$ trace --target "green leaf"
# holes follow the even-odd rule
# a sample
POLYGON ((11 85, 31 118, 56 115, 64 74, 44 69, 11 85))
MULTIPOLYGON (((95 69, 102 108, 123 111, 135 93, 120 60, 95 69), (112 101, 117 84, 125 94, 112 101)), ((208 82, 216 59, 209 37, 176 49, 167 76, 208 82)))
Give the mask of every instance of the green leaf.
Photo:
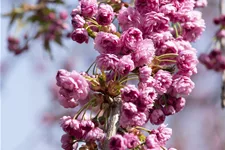
POLYGON ((8 31, 10 29, 14 22, 17 18, 17 15, 15 14, 14 13, 11 17, 10 22, 8 27, 8 31))
POLYGON ((58 37, 57 35, 54 41, 61 46, 63 46, 62 39, 63 38, 59 35, 58 37))
POLYGON ((36 15, 33 15, 29 17, 28 16, 27 21, 29 21, 33 23, 40 20, 40 17, 36 15))
POLYGON ((17 14, 13 13, 11 16, 10 22, 8 27, 8 31, 14 23, 18 18, 21 19, 22 19, 23 15, 24 14, 17 14))
POLYGON ((53 59, 53 57, 51 51, 50 42, 46 40, 44 42, 44 46, 45 50, 49 53, 51 59, 53 59))
POLYGON ((52 12, 54 13, 56 11, 53 9, 51 9, 47 7, 46 7, 42 9, 42 13, 45 15, 47 15, 52 12))

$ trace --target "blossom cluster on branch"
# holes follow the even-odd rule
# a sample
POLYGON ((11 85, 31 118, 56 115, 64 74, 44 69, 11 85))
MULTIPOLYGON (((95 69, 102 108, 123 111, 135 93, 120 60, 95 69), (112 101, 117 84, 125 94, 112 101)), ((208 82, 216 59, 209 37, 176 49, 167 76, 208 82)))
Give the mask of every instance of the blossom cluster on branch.
POLYGON ((218 30, 215 35, 215 41, 213 45, 213 49, 209 54, 205 53, 201 54, 199 58, 199 61, 207 67, 207 69, 212 69, 218 72, 224 71, 225 69, 225 57, 223 53, 223 52, 225 49, 225 42, 224 44, 225 36, 225 14, 223 14, 219 17, 214 18, 214 24, 218 26, 220 26, 218 30))
MULTIPOLYGON (((189 95, 194 87, 194 82, 189 78, 198 71, 196 67, 198 61, 195 50, 190 43, 196 41, 204 30, 205 24, 199 11, 194 10, 196 2, 192 0, 135 0, 133 6, 120 0, 109 0, 97 2, 96 0, 80 0, 77 8, 72 11, 71 15, 72 19, 71 23, 74 29, 70 37, 78 43, 88 43, 92 37, 94 40, 94 49, 100 54, 86 72, 79 73, 76 71, 59 70, 56 76, 57 84, 60 88, 60 104, 66 108, 81 107, 74 116, 65 116, 61 118, 61 127, 67 133, 62 136, 62 148, 66 150, 81 149, 88 149, 93 150, 98 149, 123 150, 127 149, 136 150, 163 150, 167 149, 165 145, 172 135, 172 130, 163 124, 166 117, 174 114, 180 111, 184 108, 186 100, 183 96, 189 95), (161 125, 156 129, 150 130, 142 126, 149 122, 154 125, 161 125), (109 135, 111 128, 110 124, 117 124, 112 128, 116 130, 114 135, 109 135), (113 122, 116 115, 120 116, 118 122, 113 122), (119 107, 119 112, 115 113, 114 109, 119 107), (129 82, 133 80, 136 82, 129 82)), ((168 150, 175 150, 173 147, 168 150)))
POLYGON ((30 45, 31 42, 40 38, 43 42, 43 46, 44 48, 47 52, 51 52, 51 47, 50 42, 54 42, 62 46, 63 45, 62 40, 63 37, 70 37, 69 32, 65 30, 68 30, 68 25, 66 22, 67 16, 68 18, 68 13, 65 11, 57 12, 56 9, 50 7, 49 5, 52 4, 63 4, 65 3, 60 0, 49 1, 45 0, 39 0, 35 5, 23 3, 20 7, 15 8, 8 13, 3 15, 10 18, 10 27, 17 22, 18 22, 17 27, 17 29, 21 28, 25 28, 22 30, 20 34, 24 34, 22 39, 17 38, 16 34, 14 33, 8 37, 8 47, 9 51, 17 55, 21 54, 29 49, 30 45))

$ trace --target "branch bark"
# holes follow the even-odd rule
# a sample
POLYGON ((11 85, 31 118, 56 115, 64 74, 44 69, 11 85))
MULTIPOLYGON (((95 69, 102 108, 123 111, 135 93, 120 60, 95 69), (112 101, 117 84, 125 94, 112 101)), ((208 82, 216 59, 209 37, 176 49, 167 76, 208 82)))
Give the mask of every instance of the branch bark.
POLYGON ((119 126, 120 113, 121 105, 121 98, 119 97, 115 97, 117 98, 114 98, 112 106, 110 112, 110 116, 107 123, 108 125, 106 135, 106 137, 103 144, 103 150, 109 150, 109 141, 111 137, 115 135, 119 126))
POLYGON ((223 71, 222 80, 222 87, 221 100, 221 107, 224 108, 225 108, 225 71, 223 71))

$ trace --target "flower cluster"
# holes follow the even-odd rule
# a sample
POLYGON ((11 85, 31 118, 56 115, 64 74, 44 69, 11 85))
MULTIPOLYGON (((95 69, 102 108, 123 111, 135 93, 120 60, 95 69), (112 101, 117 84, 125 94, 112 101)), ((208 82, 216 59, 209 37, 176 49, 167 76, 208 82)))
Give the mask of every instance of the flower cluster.
POLYGON ((78 105, 78 100, 85 100, 88 95, 89 90, 89 86, 87 81, 81 75, 75 71, 71 72, 72 73, 65 71, 67 70, 59 70, 57 76, 56 75, 57 84, 60 88, 59 93, 60 93, 62 97, 60 101, 60 104, 64 106, 66 108, 73 108, 78 105))
POLYGON ((60 103, 65 107, 73 108, 83 101, 82 108, 75 114, 74 118, 68 117, 63 118, 62 128, 67 134, 62 137, 62 147, 67 150, 72 149, 74 143, 85 141, 87 144, 82 146, 92 149, 98 143, 98 147, 102 149, 118 150, 133 149, 165 149, 166 141, 170 138, 172 131, 163 124, 167 116, 173 115, 183 109, 186 101, 183 97, 190 94, 195 85, 190 77, 197 72, 196 66, 198 62, 195 49, 191 46, 190 42, 197 40, 204 30, 205 25, 200 12, 194 10, 196 2, 192 0, 180 1, 135 0, 133 7, 128 4, 121 1, 108 1, 99 3, 95 0, 80 0, 77 8, 73 10, 71 14, 74 31, 71 36, 72 40, 78 43, 88 43, 90 37, 94 39, 94 48, 99 54, 94 62, 85 73, 80 74, 75 71, 69 72, 65 70, 59 70, 56 77, 57 84, 60 88, 59 92, 63 99, 60 103), (114 127, 116 133, 107 138, 108 134, 103 136, 102 133, 106 133, 110 127, 110 123, 115 124, 110 121, 116 107, 119 111, 118 127, 114 127), (157 129, 151 131, 143 127, 148 121, 152 124, 157 125, 162 125, 157 129), (82 122, 88 119, 89 131, 82 129, 82 122), (116 18, 120 28, 117 29, 113 23, 116 18), (96 127, 100 131, 96 133, 93 131, 96 127), (147 136, 141 131, 148 131, 147 136), (129 80, 137 80, 130 84, 129 80), (91 115, 87 118, 89 110, 91 115), (88 73, 92 68, 92 74, 88 73), (95 134, 95 138, 91 136, 95 134))
POLYGON ((225 46, 224 44, 225 36, 225 15, 221 15, 220 17, 214 18, 214 23, 219 26, 220 26, 219 30, 216 32, 215 37, 215 43, 213 47, 214 47, 212 51, 208 54, 204 53, 200 55, 199 60, 199 61, 207 67, 207 69, 212 69, 219 72, 225 70, 225 56, 223 54, 223 50, 225 46))
MULTIPOLYGON (((138 149, 142 147, 144 149, 150 149, 161 150, 161 148, 165 146, 166 142, 167 141, 169 140, 172 134, 172 129, 165 127, 167 126, 163 124, 161 125, 160 125, 158 129, 155 129, 151 131, 147 131, 148 135, 145 139, 146 143, 146 145, 142 146, 141 143, 142 138, 137 138, 140 136, 140 132, 136 130, 132 129, 131 129, 129 133, 126 133, 123 135, 118 134, 112 137, 110 140, 109 146, 111 150, 116 150, 121 149, 119 150, 132 149, 138 149)), ((167 149, 170 150, 175 150, 177 149, 171 148, 167 149)))
POLYGON ((55 4, 63 4, 63 2, 61 1, 46 1, 38 0, 36 4, 31 5, 33 4, 24 3, 20 6, 11 10, 9 13, 4 14, 4 16, 9 17, 11 21, 10 22, 9 29, 14 26, 17 26, 17 28, 20 28, 24 26, 25 24, 29 24, 29 29, 27 26, 19 33, 24 35, 23 39, 18 40, 20 41, 14 39, 16 34, 12 33, 11 34, 13 35, 8 37, 8 50, 16 55, 20 54, 28 50, 32 41, 37 40, 40 36, 42 39, 43 45, 45 50, 49 52, 51 52, 51 47, 50 43, 54 42, 60 45, 63 45, 62 40, 64 37, 68 38, 69 34, 65 32, 68 28, 68 24, 66 22, 67 16, 68 18, 68 13, 65 11, 61 11, 59 12, 50 6, 48 5, 55 4), (17 21, 21 23, 19 27, 15 23, 17 21), (21 25, 22 23, 24 25, 22 26, 21 25))
POLYGON ((44 34, 43 36, 45 40, 45 41, 49 41, 53 40, 51 41, 57 40, 58 36, 61 35, 63 30, 68 29, 68 25, 65 22, 66 18, 67 20, 68 15, 66 11, 61 11, 57 16, 57 14, 52 12, 48 14, 46 18, 43 19, 47 21, 48 23, 49 21, 49 25, 48 28, 44 34))
POLYGON ((90 120, 84 120, 80 121, 69 116, 63 116, 65 117, 61 118, 61 125, 62 129, 67 133, 63 135, 61 139, 62 144, 62 148, 68 150, 72 148, 73 146, 73 149, 76 149, 77 145, 78 145, 77 142, 82 139, 89 142, 94 141, 102 141, 105 135, 104 136, 103 130, 99 128, 90 120))
POLYGON ((203 8, 207 6, 208 4, 207 0, 195 0, 195 8, 203 8))
POLYGON ((201 54, 199 58, 199 61, 204 64, 207 68, 208 69, 212 69, 219 72, 220 71, 221 71, 225 70, 225 56, 223 55, 221 50, 219 49, 214 49, 208 54, 201 54))
MULTIPOLYGON (((8 42, 8 47, 9 51, 15 53, 13 54, 18 55, 27 50, 28 50, 28 46, 26 43, 25 45, 21 47, 20 42, 20 40, 19 39, 15 37, 9 36, 7 40, 8 42)), ((28 37, 24 36, 25 39, 28 37)))

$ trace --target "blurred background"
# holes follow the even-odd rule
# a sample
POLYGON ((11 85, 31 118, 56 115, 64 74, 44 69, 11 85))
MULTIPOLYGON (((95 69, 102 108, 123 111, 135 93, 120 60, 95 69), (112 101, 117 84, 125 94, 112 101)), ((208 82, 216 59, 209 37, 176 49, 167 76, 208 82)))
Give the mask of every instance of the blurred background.
MULTIPOLYGON (((10 23, 10 19, 1 16, 1 60, 0 65, 1 77, 0 81, 1 91, 1 125, 1 150, 56 150, 60 149, 60 138, 63 133, 59 124, 59 118, 65 114, 70 114, 73 110, 67 110, 60 106, 57 101, 57 88, 55 85, 55 78, 56 72, 63 67, 69 70, 85 71, 97 56, 97 52, 93 48, 93 42, 91 39, 88 44, 78 44, 70 39, 64 39, 64 46, 62 47, 55 44, 51 44, 53 58, 51 59, 48 53, 43 50, 41 41, 32 42, 28 51, 20 55, 16 56, 8 51, 7 46, 7 38, 9 34, 20 38, 20 28, 16 27, 9 31, 8 27, 10 23)), ((168 146, 172 146, 180 150, 225 150, 225 112, 220 105, 220 98, 222 75, 217 72, 207 70, 203 65, 198 64, 198 74, 192 77, 196 85, 193 92, 187 99, 187 104, 183 111, 167 118, 166 122, 173 130, 173 134, 168 146)), ((213 18, 219 15, 218 0, 208 0, 208 7, 201 9, 204 18, 206 22, 206 30, 200 39, 192 45, 198 50, 198 55, 203 52, 210 52, 210 45, 217 28, 212 22, 213 18)), ((18 7, 22 2, 35 3, 35 0, 8 0, 1 2, 1 15, 8 12, 14 7, 18 7)), ((66 0, 66 7, 57 6, 58 11, 64 11, 71 12, 71 10, 77 6, 77 1, 73 0, 66 0)), ((70 27, 70 17, 67 20, 70 27)))

